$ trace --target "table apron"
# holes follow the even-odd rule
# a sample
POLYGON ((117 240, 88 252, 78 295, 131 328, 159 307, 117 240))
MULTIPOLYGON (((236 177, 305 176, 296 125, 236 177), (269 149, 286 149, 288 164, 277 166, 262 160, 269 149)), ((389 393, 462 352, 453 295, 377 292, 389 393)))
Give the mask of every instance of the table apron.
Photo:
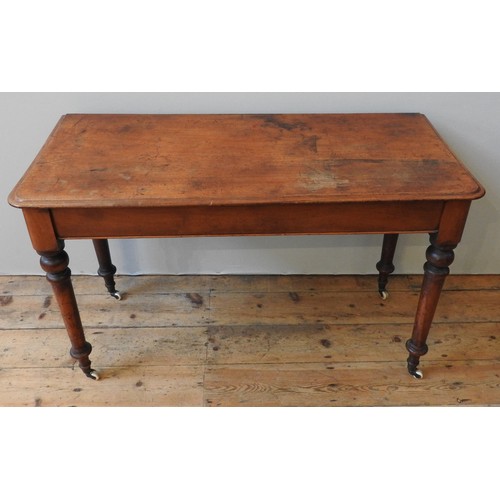
POLYGON ((438 229, 444 203, 440 201, 415 201, 411 202, 387 202, 312 204, 287 204, 187 207, 143 207, 57 208, 50 210, 56 236, 63 239, 80 238, 130 238, 155 237, 212 236, 315 234, 393 233, 432 232, 438 229))

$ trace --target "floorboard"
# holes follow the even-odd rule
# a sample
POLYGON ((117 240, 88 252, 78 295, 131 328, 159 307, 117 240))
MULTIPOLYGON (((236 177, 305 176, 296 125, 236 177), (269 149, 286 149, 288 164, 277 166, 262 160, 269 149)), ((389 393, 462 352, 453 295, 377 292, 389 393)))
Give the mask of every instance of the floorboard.
POLYGON ((446 283, 428 341, 429 353, 421 359, 425 379, 416 381, 407 374, 405 342, 411 333, 421 278, 417 276, 393 276, 389 283, 390 298, 383 302, 376 293, 376 276, 117 276, 117 287, 125 297, 119 302, 107 295, 99 276, 74 276, 73 281, 88 340, 93 344, 92 363, 102 374, 98 383, 83 376, 68 353, 69 342, 48 284, 42 276, 0 276, 0 406, 426 406, 500 406, 500 275, 450 276, 446 283))

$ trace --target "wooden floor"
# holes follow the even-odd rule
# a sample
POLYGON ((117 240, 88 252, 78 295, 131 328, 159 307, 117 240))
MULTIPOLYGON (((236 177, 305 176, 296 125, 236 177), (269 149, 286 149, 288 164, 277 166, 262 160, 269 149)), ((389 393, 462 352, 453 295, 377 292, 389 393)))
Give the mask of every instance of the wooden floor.
POLYGON ((98 382, 86 378, 68 354, 69 342, 46 278, 33 276, 0 276, 0 406, 432 406, 500 405, 500 276, 489 276, 449 276, 429 338, 429 352, 421 361, 425 379, 416 380, 407 375, 405 341, 411 334, 421 277, 417 276, 394 276, 389 284, 390 298, 382 302, 376 291, 375 276, 118 276, 117 288, 125 294, 121 303, 107 295, 100 277, 76 276, 73 280, 87 337, 94 347, 91 360, 102 376, 98 382))

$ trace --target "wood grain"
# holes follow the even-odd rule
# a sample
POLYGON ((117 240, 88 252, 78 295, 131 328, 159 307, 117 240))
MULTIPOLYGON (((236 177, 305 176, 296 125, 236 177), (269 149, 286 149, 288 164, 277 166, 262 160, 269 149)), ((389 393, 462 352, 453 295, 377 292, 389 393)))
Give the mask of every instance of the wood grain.
MULTIPOLYGON (((71 353, 87 376, 94 377, 89 356, 93 346, 86 340, 72 284, 63 240, 79 238, 93 239, 107 288, 115 297, 114 268, 108 249, 108 238, 138 238, 192 236, 339 234, 383 233, 387 243, 402 233, 431 233, 431 242, 411 340, 407 341, 409 373, 417 377, 419 358, 427 352, 426 341, 445 278, 464 227, 471 201, 484 196, 484 190, 444 143, 424 115, 416 114, 286 115, 83 115, 63 116, 36 158, 9 196, 10 204, 23 209, 33 246, 41 256, 40 264, 50 281, 71 342, 71 353)), ((287 294, 296 305, 291 323, 345 321, 357 316, 356 303, 341 303, 333 312, 318 301, 316 295, 294 292, 287 294)), ((186 298, 203 311, 196 324, 221 324, 221 294, 210 296, 211 305, 207 307, 202 295, 189 293, 186 298)), ((266 323, 267 311, 282 308, 283 298, 276 295, 278 302, 232 304, 239 317, 235 322, 247 321, 248 311, 266 323)), ((396 245, 386 246, 379 267, 379 292, 384 295, 387 274, 393 272, 392 257, 396 245)), ((175 313, 169 310, 166 316, 146 313, 143 307, 129 317, 144 319, 146 326, 155 326, 155 321, 168 322, 175 313)), ((50 308, 37 316, 50 324, 50 308)), ((368 316, 378 318, 380 309, 368 307, 368 316)), ((169 324, 176 327, 185 320, 179 317, 169 324)), ((32 316, 25 316, 28 325, 34 325, 32 316)), ((278 314, 278 321, 291 322, 278 314)), ((112 327, 120 322, 110 317, 112 327)))
MULTIPOLYGON (((379 362, 402 359, 405 352, 404 343, 409 333, 402 325, 386 323, 379 325, 273 325, 225 326, 210 327, 206 330, 208 341, 207 363, 211 365, 239 364, 308 363, 327 363, 333 367, 336 363, 379 362)), ((445 364, 466 359, 483 360, 500 359, 498 326, 496 322, 474 323, 471 335, 471 324, 461 323, 439 324, 433 330, 429 344, 430 348, 425 360, 441 361, 445 364)))
MULTIPOLYGON (((206 358, 207 335, 205 328, 193 327, 186 328, 170 327, 131 327, 125 328, 90 328, 87 333, 89 339, 96 348, 94 359, 100 367, 127 366, 193 366, 203 364, 206 358)), ((1 341, 4 346, 2 353, 2 368, 74 368, 75 360, 69 356, 67 334, 63 328, 38 329, 22 329, 0 330, 1 341), (32 349, 34 345, 38 346, 36 350, 32 349)))
POLYGON ((256 206, 245 205, 193 207, 100 208, 56 208, 51 211, 54 227, 59 237, 66 239, 79 238, 129 238, 152 237, 207 236, 271 235, 286 235, 420 232, 428 233, 437 230, 444 203, 437 201, 414 201, 410 202, 380 202, 321 204, 263 204, 256 206))
POLYGON ((124 406, 202 406, 203 388, 201 383, 203 372, 203 366, 193 366, 156 367, 126 366, 108 367, 102 377, 103 384, 97 384, 92 380, 82 377, 79 369, 74 370, 53 368, 2 369, 0 373, 0 398, 3 406, 95 406, 102 407, 113 406, 117 407, 124 406))
POLYGON ((340 363, 333 367, 325 364, 305 363, 290 365, 274 364, 208 366, 205 378, 205 403, 211 406, 432 406, 484 405, 485 395, 493 404, 500 405, 500 361, 463 361, 444 366, 441 361, 427 363, 427 377, 421 380, 414 380, 403 374, 404 363, 385 362, 381 363, 340 363))
MULTIPOLYGON (((119 302, 107 295, 101 296, 82 295, 78 299, 81 310, 81 317, 86 329, 106 327, 115 327, 137 325, 154 327, 159 325, 180 326, 199 326, 208 323, 208 295, 203 296, 195 293, 137 296, 129 295, 127 300, 119 302)), ((0 328, 8 328, 13 322, 25 328, 57 328, 62 326, 62 321, 57 305, 51 295, 41 296, 28 296, 23 295, 10 298, 12 302, 2 309, 2 313, 0 317, 0 328)))
POLYGON ((498 305, 500 290, 500 276, 450 276, 429 339, 429 352, 422 360, 425 377, 417 382, 406 373, 404 343, 411 330, 411 317, 402 322, 401 312, 416 298, 421 276, 394 276, 389 285, 392 294, 382 307, 376 291, 376 276, 119 276, 120 288, 127 292, 124 302, 117 302, 106 294, 99 277, 77 276, 73 279, 87 324, 86 336, 95 347, 92 364, 102 372, 99 383, 84 377, 69 354, 69 343, 50 295, 50 287, 43 277, 0 276, 0 406, 436 406, 500 406, 500 345, 498 305), (356 313, 346 316, 343 322, 335 319, 335 311, 353 310, 348 304, 354 304, 356 313), (255 313, 256 299, 275 312, 255 313), (320 324, 316 322, 318 311, 324 315, 320 324), (297 321, 300 314, 306 321, 297 321))
MULTIPOLYGON (((412 325, 418 296, 418 292, 391 292, 391 301, 380 301, 378 296, 372 292, 330 292, 248 293, 230 294, 212 293, 211 300, 210 323, 242 325, 255 324, 285 324, 290 325, 313 324, 383 324, 387 323, 412 325)), ((500 290, 479 290, 474 293, 474 307, 471 307, 471 298, 454 291, 443 291, 433 324, 444 322, 465 322, 500 321, 500 309, 498 305, 500 298, 500 290)))
MULTIPOLYGON (((328 291, 351 292, 366 291, 370 292, 374 290, 374 275, 133 275, 117 275, 121 287, 133 295, 163 294, 167 293, 246 292, 315 292, 328 291)), ((36 275, 10 276, 0 274, 0 295, 51 295, 51 289, 44 276, 36 275)), ((446 280, 444 289, 461 291, 486 290, 500 290, 500 275, 451 275, 446 280)), ((77 295, 106 295, 97 276, 73 275, 72 282, 77 295)), ((422 281, 422 275, 390 275, 390 291, 419 291, 422 281)))
POLYGON ((8 199, 16 207, 54 208, 59 207, 136 207, 257 205, 263 203, 309 203, 422 200, 471 199, 480 197, 484 192, 436 133, 424 115, 417 114, 312 114, 306 115, 67 115, 62 117, 46 144, 8 199))

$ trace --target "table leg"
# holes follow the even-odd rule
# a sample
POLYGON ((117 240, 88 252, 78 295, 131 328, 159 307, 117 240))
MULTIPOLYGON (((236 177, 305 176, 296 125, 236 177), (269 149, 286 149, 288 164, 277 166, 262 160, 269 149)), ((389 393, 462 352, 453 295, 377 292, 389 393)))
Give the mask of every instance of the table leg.
POLYGON ((104 239, 94 239, 93 242, 99 265, 98 274, 100 276, 104 279, 106 287, 111 296, 119 300, 122 298, 119 292, 116 290, 115 285, 114 276, 116 272, 116 267, 112 264, 109 247, 108 240, 104 239))
POLYGON ((71 344, 70 355, 78 361, 80 367, 87 377, 92 378, 97 380, 99 377, 97 372, 91 368, 91 363, 89 356, 92 350, 91 344, 86 341, 74 292, 71 280, 71 272, 68 266, 69 260, 68 254, 64 250, 64 242, 60 240, 58 251, 52 252, 37 252, 41 255, 40 262, 42 268, 46 273, 47 280, 50 282, 69 336, 71 344))
POLYGON ((416 378, 422 378, 423 374, 421 370, 417 369, 419 362, 420 356, 425 355, 429 349, 426 342, 433 318, 435 313, 442 288, 447 275, 449 274, 449 267, 454 259, 454 254, 453 250, 457 245, 441 245, 437 243, 437 234, 432 234, 430 239, 431 245, 427 248, 426 255, 427 260, 424 266, 424 277, 417 309, 412 337, 406 343, 406 347, 409 353, 407 361, 407 365, 409 373, 416 378))
POLYGON ((378 288, 379 293, 383 300, 388 299, 388 293, 386 289, 388 277, 395 269, 393 262, 396 247, 399 235, 397 234, 385 234, 383 240, 381 259, 376 265, 377 270, 379 271, 378 288))

